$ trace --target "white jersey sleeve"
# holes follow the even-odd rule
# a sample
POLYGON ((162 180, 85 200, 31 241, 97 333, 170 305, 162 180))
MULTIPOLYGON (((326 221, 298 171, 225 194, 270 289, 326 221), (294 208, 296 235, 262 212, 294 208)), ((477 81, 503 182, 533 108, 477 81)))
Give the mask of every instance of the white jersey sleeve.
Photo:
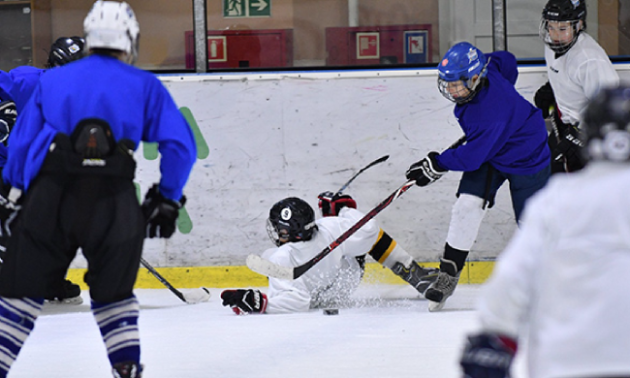
MULTIPOLYGON (((295 280, 283 280, 269 277, 268 303, 266 312, 270 314, 274 314, 300 312, 309 311, 311 296, 309 290, 301 279, 295 280)), ((267 252, 262 256, 269 255, 268 259, 277 264, 285 266, 292 266, 291 255, 291 248, 290 243, 275 250, 271 253, 267 252)))
POLYGON ((581 114, 589 101, 604 87, 617 85, 619 81, 619 76, 605 51, 592 37, 585 33, 581 33, 576 43, 562 56, 556 58, 555 53, 546 45, 545 50, 545 57, 547 65, 548 78, 551 85, 564 123, 573 124, 579 123, 581 114))

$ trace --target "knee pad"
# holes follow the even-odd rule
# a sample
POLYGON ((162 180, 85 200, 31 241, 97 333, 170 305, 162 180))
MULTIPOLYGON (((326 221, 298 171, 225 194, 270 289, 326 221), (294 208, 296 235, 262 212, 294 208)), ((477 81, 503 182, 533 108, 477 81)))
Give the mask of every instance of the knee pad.
POLYGON ((474 243, 476 238, 482 221, 486 211, 483 207, 484 201, 482 198, 468 194, 460 194, 452 209, 451 219, 446 242, 454 248, 465 251, 469 251, 474 243))

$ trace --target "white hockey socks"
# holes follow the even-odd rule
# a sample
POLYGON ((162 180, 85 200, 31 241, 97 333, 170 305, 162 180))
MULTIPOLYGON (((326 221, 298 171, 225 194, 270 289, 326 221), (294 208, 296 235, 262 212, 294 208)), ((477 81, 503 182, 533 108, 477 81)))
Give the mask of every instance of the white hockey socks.
POLYGON ((106 303, 92 302, 92 311, 100 329, 108 354, 112 366, 119 363, 132 362, 140 365, 140 345, 138 325, 139 308, 139 304, 135 296, 121 301, 110 303, 106 303))
POLYGON ((460 194, 453 207, 446 242, 452 247, 458 250, 469 251, 473 245, 477 236, 482 221, 486 213, 486 209, 483 208, 484 200, 479 197, 467 194, 460 194))
POLYGON ((12 365, 20 351, 25 341, 33 329, 37 318, 41 312, 43 304, 43 299, 17 298, 10 298, 0 297, 0 377, 6 377, 12 365))

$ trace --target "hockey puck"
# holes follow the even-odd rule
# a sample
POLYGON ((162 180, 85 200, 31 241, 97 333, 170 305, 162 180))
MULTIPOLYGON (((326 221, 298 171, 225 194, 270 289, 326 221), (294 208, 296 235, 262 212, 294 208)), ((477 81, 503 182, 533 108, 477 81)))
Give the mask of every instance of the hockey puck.
POLYGON ((339 310, 337 309, 324 309, 323 312, 324 315, 337 315, 339 314, 339 310))

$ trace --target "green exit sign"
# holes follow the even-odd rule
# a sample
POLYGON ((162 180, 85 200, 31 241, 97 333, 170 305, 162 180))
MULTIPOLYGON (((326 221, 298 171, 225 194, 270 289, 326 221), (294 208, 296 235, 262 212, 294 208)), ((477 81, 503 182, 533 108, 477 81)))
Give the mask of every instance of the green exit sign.
POLYGON ((271 0, 223 0, 223 16, 227 18, 248 17, 271 17, 271 0))

